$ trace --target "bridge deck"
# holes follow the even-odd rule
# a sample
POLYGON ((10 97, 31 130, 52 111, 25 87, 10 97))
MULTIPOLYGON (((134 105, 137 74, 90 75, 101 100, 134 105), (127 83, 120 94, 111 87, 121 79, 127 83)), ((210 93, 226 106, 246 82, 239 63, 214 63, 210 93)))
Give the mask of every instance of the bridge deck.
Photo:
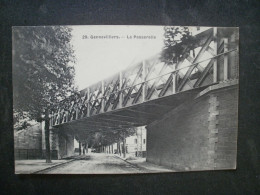
POLYGON ((108 112, 102 113, 88 117, 83 118, 60 124, 52 126, 55 127, 60 127, 72 129, 77 130, 82 130, 87 132, 108 131, 115 131, 128 128, 142 126, 147 125, 152 122, 159 119, 166 113, 175 108, 181 104, 186 102, 193 98, 207 86, 199 88, 167 96, 137 104, 108 112))

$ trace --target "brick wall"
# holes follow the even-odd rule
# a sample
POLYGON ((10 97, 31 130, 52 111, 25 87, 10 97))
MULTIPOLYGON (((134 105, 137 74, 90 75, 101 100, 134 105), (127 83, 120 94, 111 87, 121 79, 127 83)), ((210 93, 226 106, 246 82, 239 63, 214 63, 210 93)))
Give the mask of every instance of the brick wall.
POLYGON ((238 95, 237 88, 227 87, 206 93, 195 99, 191 102, 181 105, 164 116, 162 120, 158 121, 147 126, 147 161, 153 163, 170 167, 177 171, 192 170, 230 169, 231 168, 235 168, 236 148, 237 126, 237 99, 238 95))
POLYGON ((217 97, 219 103, 218 110, 219 114, 217 117, 217 123, 218 139, 215 145, 216 146, 215 151, 215 159, 214 163, 215 169, 225 169, 236 168, 236 159, 237 151, 236 153, 237 147, 237 141, 238 119, 238 88, 233 88, 231 89, 226 89, 220 90, 214 93, 217 97))

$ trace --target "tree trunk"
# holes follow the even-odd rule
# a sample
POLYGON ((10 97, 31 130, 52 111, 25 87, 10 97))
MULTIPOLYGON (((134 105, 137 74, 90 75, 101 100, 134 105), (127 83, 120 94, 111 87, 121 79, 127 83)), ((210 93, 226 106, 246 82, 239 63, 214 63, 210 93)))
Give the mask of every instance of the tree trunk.
POLYGON ((118 153, 121 157, 120 141, 120 135, 118 132, 117 137, 117 155, 118 153))
POLYGON ((49 113, 48 109, 46 109, 45 114, 45 141, 46 149, 45 151, 46 163, 50 163, 52 162, 51 159, 50 146, 50 142, 49 137, 50 139, 49 123, 49 113))
POLYGON ((123 134, 123 158, 127 157, 126 156, 126 145, 125 132, 123 134))
POLYGON ((79 140, 79 155, 81 155, 81 142, 79 140))
POLYGON ((85 150, 86 146, 84 144, 83 146, 83 155, 85 155, 85 150))
POLYGON ((139 152, 139 148, 138 139, 139 137, 137 136, 139 136, 137 127, 135 130, 136 136, 136 149, 137 147, 136 153, 136 157, 138 157, 139 152))
POLYGON ((121 157, 121 152, 120 141, 118 141, 117 145, 118 153, 121 157))
POLYGON ((142 127, 141 130, 141 152, 140 156, 143 157, 143 144, 142 131, 142 127))
POLYGON ((86 143, 86 153, 88 153, 88 143, 86 143))

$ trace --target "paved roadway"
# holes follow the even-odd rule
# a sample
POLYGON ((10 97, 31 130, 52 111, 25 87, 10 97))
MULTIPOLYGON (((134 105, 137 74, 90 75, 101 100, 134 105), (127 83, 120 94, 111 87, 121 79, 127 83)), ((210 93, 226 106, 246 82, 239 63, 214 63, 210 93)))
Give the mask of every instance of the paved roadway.
POLYGON ((43 172, 41 173, 48 174, 111 174, 138 173, 142 173, 146 171, 134 165, 126 162, 118 157, 111 155, 106 154, 94 153, 95 154, 90 154, 83 156, 76 160, 68 163, 43 172))

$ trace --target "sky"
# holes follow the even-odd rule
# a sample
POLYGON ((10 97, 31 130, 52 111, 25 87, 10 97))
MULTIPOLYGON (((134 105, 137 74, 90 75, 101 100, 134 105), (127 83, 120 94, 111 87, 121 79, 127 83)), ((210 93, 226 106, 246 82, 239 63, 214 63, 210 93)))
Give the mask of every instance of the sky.
POLYGON ((79 90, 83 89, 101 80, 109 77, 129 66, 133 65, 160 52, 164 46, 163 39, 164 30, 162 26, 71 26, 73 30, 72 33, 72 42, 76 57, 75 74, 75 81, 79 90), (97 38, 93 39, 93 36, 118 36, 120 39, 111 39, 97 38), (154 39, 138 39, 133 36, 152 36, 154 39))

